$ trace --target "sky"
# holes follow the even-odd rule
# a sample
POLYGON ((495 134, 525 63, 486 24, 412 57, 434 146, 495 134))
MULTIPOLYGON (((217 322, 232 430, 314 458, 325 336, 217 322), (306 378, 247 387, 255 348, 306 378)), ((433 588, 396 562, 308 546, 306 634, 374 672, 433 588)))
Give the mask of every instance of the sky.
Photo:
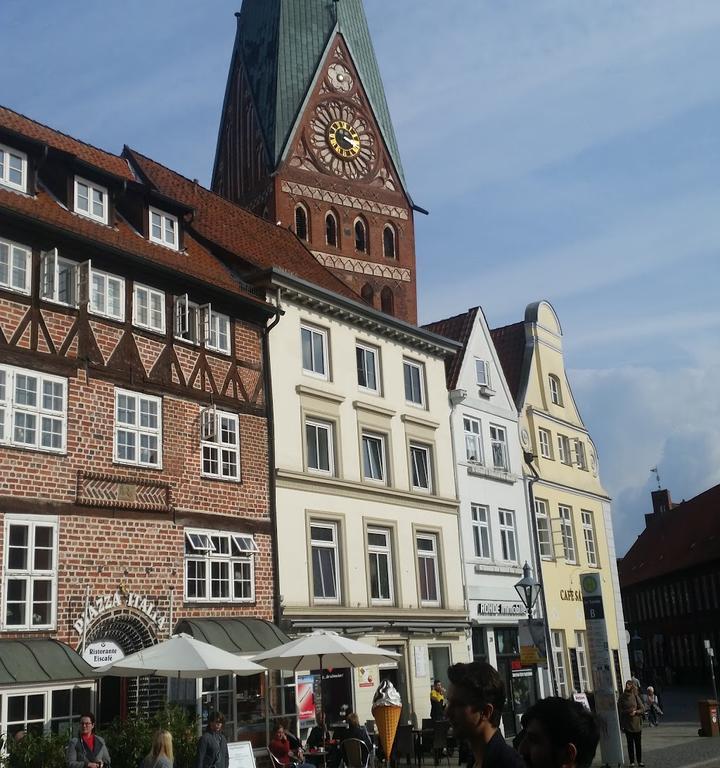
MULTIPOLYGON (((720 482, 720 324, 718 248, 720 145, 720 2, 710 0, 364 0, 410 191, 415 202, 431 212, 416 219, 420 322, 429 322, 482 304, 492 327, 520 321, 528 303, 547 298, 557 310, 563 327, 566 364, 573 393, 598 450, 602 481, 612 497, 617 550, 622 555, 642 530, 654 483, 653 466, 677 502, 720 482)), ((125 0, 121 3, 36 0, 2 0, 0 11, 5 63, 0 81, 1 104, 114 153, 126 144, 208 185, 240 0, 125 0)))

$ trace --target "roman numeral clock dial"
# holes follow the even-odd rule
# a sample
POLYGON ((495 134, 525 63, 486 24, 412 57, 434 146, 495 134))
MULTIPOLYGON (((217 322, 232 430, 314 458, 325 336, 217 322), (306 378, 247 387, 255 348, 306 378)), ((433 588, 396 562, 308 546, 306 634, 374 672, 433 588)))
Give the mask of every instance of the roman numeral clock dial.
POLYGON ((327 170, 335 175, 350 179, 363 179, 371 175, 375 169, 376 161, 375 140, 366 120, 357 109, 343 101, 333 99, 319 103, 310 121, 309 143, 318 160, 327 170))

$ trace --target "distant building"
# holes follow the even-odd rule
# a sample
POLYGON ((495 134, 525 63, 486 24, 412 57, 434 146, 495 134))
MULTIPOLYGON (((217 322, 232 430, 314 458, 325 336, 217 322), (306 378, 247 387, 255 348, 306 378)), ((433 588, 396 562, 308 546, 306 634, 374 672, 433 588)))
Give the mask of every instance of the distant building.
POLYGON ((708 679, 708 663, 703 641, 709 640, 717 653, 720 648, 720 484, 695 497, 676 505, 672 503, 669 492, 663 489, 652 492, 653 512, 645 516, 646 526, 626 555, 618 563, 624 611, 631 637, 630 647, 633 670, 643 683, 689 683, 708 679))

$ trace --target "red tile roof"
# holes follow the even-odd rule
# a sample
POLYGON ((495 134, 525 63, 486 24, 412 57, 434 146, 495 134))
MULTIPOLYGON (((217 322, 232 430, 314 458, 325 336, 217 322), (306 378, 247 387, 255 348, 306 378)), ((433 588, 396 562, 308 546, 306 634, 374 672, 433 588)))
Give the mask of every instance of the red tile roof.
POLYGON ((144 177, 161 193, 195 209, 191 226, 199 235, 217 244, 229 252, 238 255, 248 266, 260 269, 278 268, 314 283, 323 288, 355 300, 360 300, 359 295, 323 266, 291 231, 268 222, 196 183, 131 149, 126 146, 124 153, 144 177))
POLYGON ((463 347, 455 355, 445 359, 447 385, 448 391, 456 388, 459 375, 469 339, 476 319, 479 308, 475 307, 461 314, 424 325, 425 329, 461 343, 463 347))
POLYGON ((74 155, 86 163, 114 176, 129 180, 134 180, 134 176, 125 159, 117 155, 110 153, 78 140, 24 116, 5 107, 0 106, 0 126, 23 136, 43 143, 55 149, 74 155))
POLYGON ((513 399, 517 402, 521 381, 525 350, 525 325, 523 321, 494 329, 490 331, 507 382, 513 399))
POLYGON ((647 526, 624 557, 618 563, 618 570, 621 587, 627 587, 671 573, 681 571, 710 562, 720 563, 720 484, 679 505, 658 517, 654 514, 649 517, 647 526))

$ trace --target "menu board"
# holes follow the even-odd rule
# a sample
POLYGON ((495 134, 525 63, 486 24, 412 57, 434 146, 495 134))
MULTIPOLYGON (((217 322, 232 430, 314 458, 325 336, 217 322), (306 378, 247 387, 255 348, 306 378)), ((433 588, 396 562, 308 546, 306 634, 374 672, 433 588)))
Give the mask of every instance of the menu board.
POLYGON ((228 743, 229 761, 229 768, 256 768, 255 759, 251 742, 247 741, 237 742, 228 743))

